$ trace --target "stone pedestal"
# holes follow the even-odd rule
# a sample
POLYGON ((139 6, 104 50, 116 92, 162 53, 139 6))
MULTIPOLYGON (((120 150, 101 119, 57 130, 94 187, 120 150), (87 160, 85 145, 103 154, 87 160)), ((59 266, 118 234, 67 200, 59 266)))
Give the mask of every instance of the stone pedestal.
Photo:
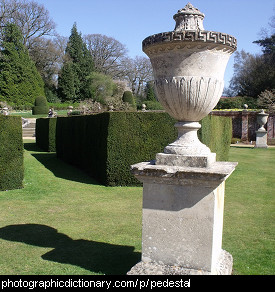
POLYGON ((204 14, 189 3, 184 8, 179 10, 174 16, 176 23, 174 31, 155 34, 144 39, 142 45, 144 53, 149 57, 153 68, 155 90, 159 100, 169 115, 177 120, 178 138, 172 143, 166 146, 163 153, 157 153, 155 163, 140 163, 132 166, 132 172, 143 184, 143 224, 142 247, 142 261, 132 268, 129 274, 230 274, 232 269, 232 257, 226 252, 221 249, 222 241, 224 194, 224 182, 234 169, 237 163, 216 162, 216 154, 211 152, 209 148, 200 142, 197 136, 197 132, 200 127, 199 121, 208 115, 219 101, 224 85, 224 72, 230 56, 236 49, 236 38, 223 33, 204 30, 203 25, 204 14))
POLYGON ((232 268, 232 257, 222 249, 223 210, 224 206, 224 191, 225 181, 235 168, 238 163, 222 162, 215 162, 208 167, 202 168, 179 166, 157 165, 153 163, 140 163, 132 166, 132 172, 138 180, 143 181, 143 219, 142 242, 142 262, 133 267, 129 274, 150 274, 150 272, 158 274, 231 274, 232 268))
POLYGON ((258 130, 260 131, 256 131, 256 143, 255 148, 268 148, 267 141, 267 131, 262 131, 258 130))

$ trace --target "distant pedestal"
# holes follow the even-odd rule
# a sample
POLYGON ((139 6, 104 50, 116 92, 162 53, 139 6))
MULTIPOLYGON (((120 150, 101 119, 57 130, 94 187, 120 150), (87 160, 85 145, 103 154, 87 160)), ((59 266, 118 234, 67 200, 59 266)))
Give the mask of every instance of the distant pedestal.
POLYGON ((143 184, 143 214, 142 247, 142 261, 132 268, 129 274, 231 274, 233 261, 232 256, 226 252, 222 250, 222 241, 224 198, 225 181, 234 170, 237 164, 228 162, 214 162, 211 166, 202 168, 161 165, 156 165, 152 163, 140 163, 132 166, 132 172, 143 184))
POLYGON ((267 141, 267 131, 256 131, 256 143, 255 148, 268 148, 267 141))

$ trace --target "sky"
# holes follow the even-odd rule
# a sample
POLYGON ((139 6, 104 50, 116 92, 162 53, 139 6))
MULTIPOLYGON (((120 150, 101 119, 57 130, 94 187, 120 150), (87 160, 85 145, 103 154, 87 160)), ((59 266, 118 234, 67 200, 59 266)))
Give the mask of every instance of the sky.
MULTIPOLYGON (((50 17, 57 25, 56 30, 58 34, 69 37, 74 22, 76 22, 78 31, 83 35, 90 34, 103 34, 114 38, 127 47, 128 51, 128 55, 133 58, 136 56, 145 56, 141 46, 142 42, 146 37, 157 33, 170 31, 174 30, 175 24, 173 16, 177 11, 185 6, 189 2, 205 14, 204 23, 204 29, 214 31, 226 33, 231 35, 238 39, 238 50, 244 50, 249 53, 256 54, 261 53, 261 49, 259 45, 252 43, 256 40, 261 39, 261 33, 262 29, 268 29, 271 17, 275 15, 275 0, 269 0, 170 0, 36 0, 37 3, 43 4, 49 12, 50 17)), ((225 74, 225 86, 227 87, 233 74, 234 54, 230 58, 225 74)))

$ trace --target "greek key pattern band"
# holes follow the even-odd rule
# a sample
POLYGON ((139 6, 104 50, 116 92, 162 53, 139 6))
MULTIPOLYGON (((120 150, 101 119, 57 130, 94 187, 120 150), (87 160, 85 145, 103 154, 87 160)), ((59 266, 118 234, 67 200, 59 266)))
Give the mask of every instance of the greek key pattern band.
POLYGON ((154 45, 159 43, 172 42, 181 42, 185 41, 192 42, 198 41, 206 43, 212 43, 225 45, 230 47, 235 50, 237 47, 237 40, 233 36, 223 33, 211 31, 202 30, 200 31, 184 31, 178 32, 174 31, 161 33, 154 35, 150 36, 143 40, 143 50, 149 46, 154 45))

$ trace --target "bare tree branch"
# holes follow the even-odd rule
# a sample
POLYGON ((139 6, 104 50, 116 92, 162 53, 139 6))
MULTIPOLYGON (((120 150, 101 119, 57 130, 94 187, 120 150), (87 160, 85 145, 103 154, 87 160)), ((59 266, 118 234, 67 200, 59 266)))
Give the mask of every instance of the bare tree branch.
POLYGON ((6 26, 7 23, 15 23, 20 29, 23 35, 23 40, 25 45, 30 48, 37 38, 48 35, 52 35, 56 26, 52 19, 50 19, 48 10, 42 5, 34 1, 18 0, 0 0, 0 29, 6 26))

